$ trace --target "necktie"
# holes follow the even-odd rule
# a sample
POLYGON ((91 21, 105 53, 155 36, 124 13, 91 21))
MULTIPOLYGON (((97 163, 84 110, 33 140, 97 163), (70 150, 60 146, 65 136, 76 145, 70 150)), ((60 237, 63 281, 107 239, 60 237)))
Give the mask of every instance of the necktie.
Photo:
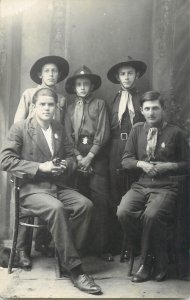
POLYGON ((75 144, 77 144, 78 143, 79 133, 82 123, 82 121, 84 113, 84 101, 80 98, 79 98, 76 103, 74 113, 74 126, 75 140, 75 144))
POLYGON ((148 132, 147 139, 147 145, 146 150, 148 157, 149 162, 150 160, 155 158, 155 151, 157 142, 158 132, 158 128, 152 127, 154 128, 150 128, 148 132))
POLYGON ((121 124, 122 118, 123 115, 126 109, 126 107, 128 107, 130 119, 132 125, 133 125, 133 121, 135 114, 134 108, 132 100, 132 97, 130 93, 127 92, 129 91, 122 91, 122 92, 119 105, 118 116, 119 123, 121 124))

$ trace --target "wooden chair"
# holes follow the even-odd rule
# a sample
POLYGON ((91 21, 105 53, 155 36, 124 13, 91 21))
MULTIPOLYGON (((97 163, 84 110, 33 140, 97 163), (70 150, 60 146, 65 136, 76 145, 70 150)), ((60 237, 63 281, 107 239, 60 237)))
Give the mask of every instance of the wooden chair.
MULTIPOLYGON (((176 217, 174 222, 168 229, 168 249, 169 257, 170 261, 175 264, 177 276, 180 278, 186 277, 188 273, 188 261, 189 257, 188 253, 189 243, 188 227, 189 199, 188 195, 189 187, 189 175, 180 175, 176 176, 170 176, 171 181, 179 181, 179 192, 178 201, 176 201, 176 217)), ((133 249, 128 246, 127 237, 124 233, 123 239, 122 248, 120 256, 120 263, 125 261, 124 255, 127 248, 128 248, 130 256, 128 264, 129 264, 128 276, 131 276, 132 274, 134 263, 134 253, 133 249)), ((130 188, 132 183, 138 179, 138 174, 132 173, 123 169, 118 169, 117 172, 123 175, 123 186, 126 193, 130 188)))
MULTIPOLYGON (((25 226, 30 228, 28 237, 27 242, 27 249, 28 249, 27 253, 30 257, 31 253, 32 244, 33 230, 35 228, 41 228, 47 226, 45 225, 38 225, 34 224, 35 215, 27 214, 25 210, 20 207, 19 195, 20 187, 22 182, 26 177, 28 175, 22 172, 13 172, 11 180, 13 192, 14 214, 13 234, 12 241, 11 253, 10 255, 8 267, 8 273, 10 274, 12 271, 13 266, 15 258, 18 234, 19 226, 25 226)), ((55 248, 55 253, 56 265, 55 269, 56 273, 56 277, 60 278, 61 276, 61 265, 60 261, 59 256, 56 249, 55 248)))

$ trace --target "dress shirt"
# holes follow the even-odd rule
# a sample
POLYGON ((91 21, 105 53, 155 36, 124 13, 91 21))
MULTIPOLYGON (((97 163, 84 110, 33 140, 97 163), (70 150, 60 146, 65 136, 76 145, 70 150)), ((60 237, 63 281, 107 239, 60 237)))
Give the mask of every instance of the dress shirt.
POLYGON ((53 143, 52 129, 50 125, 47 130, 45 130, 42 128, 41 128, 46 140, 49 147, 50 151, 53 157, 54 150, 53 143))

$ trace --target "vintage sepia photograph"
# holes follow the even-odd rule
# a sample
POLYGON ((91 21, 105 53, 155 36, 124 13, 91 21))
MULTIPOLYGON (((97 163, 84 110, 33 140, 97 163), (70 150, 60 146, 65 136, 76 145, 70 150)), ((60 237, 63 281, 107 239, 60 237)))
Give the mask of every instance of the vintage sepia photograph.
POLYGON ((24 298, 172 298, 188 298, 190 294, 190 175, 189 171, 190 145, 190 0, 0 0, 0 295, 1 299, 24 298))

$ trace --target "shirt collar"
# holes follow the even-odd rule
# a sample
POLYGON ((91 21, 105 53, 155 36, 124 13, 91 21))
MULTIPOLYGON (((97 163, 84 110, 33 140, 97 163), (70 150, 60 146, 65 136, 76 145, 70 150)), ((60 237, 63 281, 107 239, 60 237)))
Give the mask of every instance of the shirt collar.
POLYGON ((148 132, 151 127, 155 127, 158 128, 158 132, 160 133, 167 125, 167 122, 166 121, 162 121, 158 126, 149 126, 151 125, 146 122, 144 124, 144 128, 146 133, 148 133, 148 132))
POLYGON ((76 101, 80 100, 79 99, 87 103, 90 103, 94 98, 93 94, 89 94, 87 97, 83 98, 77 96, 76 101))

